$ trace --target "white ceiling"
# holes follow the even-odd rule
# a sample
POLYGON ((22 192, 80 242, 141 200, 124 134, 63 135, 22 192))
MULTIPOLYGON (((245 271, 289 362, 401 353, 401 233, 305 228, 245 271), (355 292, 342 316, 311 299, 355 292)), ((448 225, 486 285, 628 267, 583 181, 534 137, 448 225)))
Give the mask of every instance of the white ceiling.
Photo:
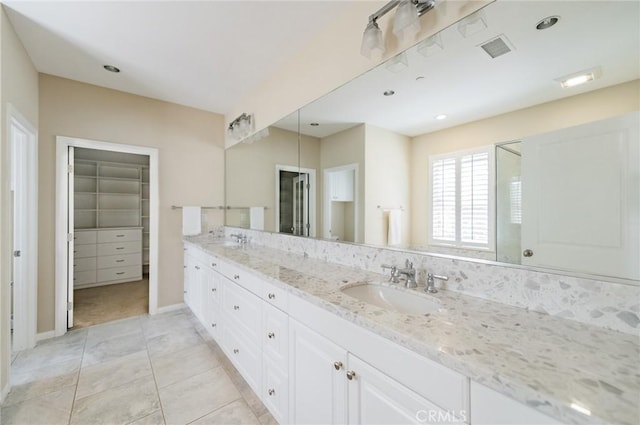
POLYGON ((323 1, 53 1, 26 1, 2 0, 9 18, 38 71, 75 80, 219 113, 226 113, 243 97, 287 62, 289 58, 333 19, 349 2, 323 1), (102 68, 106 63, 122 69, 120 74, 109 73, 102 68))
MULTIPOLYGON (((483 9, 488 28, 465 39, 454 24, 441 33, 444 49, 429 57, 419 54, 414 47, 407 52, 409 67, 398 73, 392 73, 383 64, 300 110, 301 133, 317 137, 325 137, 360 123, 367 123, 412 137, 422 134, 640 78, 640 1, 514 1, 499 0, 483 9), (555 79, 597 66, 602 70, 602 76, 594 82, 564 90, 555 79), (515 49, 505 55, 492 59, 478 46, 502 34, 506 35, 515 49), (550 15, 558 15, 562 18, 554 27, 541 31, 535 29, 536 23, 550 15), (448 118, 440 122, 433 118, 439 114, 447 114, 448 118), (395 95, 388 97, 383 96, 384 90, 395 90, 395 95), (320 123, 318 127, 308 126, 312 122, 320 123)), ((274 125, 293 131, 297 129, 297 117, 293 114, 274 125)))

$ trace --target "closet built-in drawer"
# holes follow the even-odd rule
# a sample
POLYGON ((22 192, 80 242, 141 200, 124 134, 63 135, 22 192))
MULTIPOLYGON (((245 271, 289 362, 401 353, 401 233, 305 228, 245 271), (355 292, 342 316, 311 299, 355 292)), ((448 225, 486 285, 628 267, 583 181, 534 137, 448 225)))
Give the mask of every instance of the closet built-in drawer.
POLYGON ((84 258, 80 258, 74 259, 74 272, 80 272, 87 271, 96 270, 96 257, 88 257, 84 258))
POLYGON ((85 244, 89 244, 96 243, 97 239, 96 232, 97 231, 94 230, 90 231, 74 231, 74 242, 76 245, 85 244))
POLYGON ((96 255, 97 249, 95 244, 81 245, 74 244, 74 259, 82 258, 87 257, 95 257, 96 255))
POLYGON ((97 243, 125 242, 136 241, 142 241, 142 234, 141 229, 117 229, 115 230, 102 230, 98 231, 97 238, 97 243))
POLYGON ((74 272, 73 277, 74 286, 88 284, 96 282, 96 272, 97 271, 93 270, 88 271, 74 272))
POLYGON ((102 269, 97 271, 97 278, 98 282, 105 282, 126 279, 133 280, 138 279, 142 279, 142 273, 141 266, 132 266, 128 267, 114 268, 106 269, 102 269))
POLYGON ((139 266, 142 264, 141 254, 137 253, 136 254, 116 255, 108 256, 104 256, 98 257, 97 264, 99 269, 103 269, 116 267, 139 266))
POLYGON ((142 248, 140 241, 136 241, 132 242, 107 243, 97 244, 97 252, 98 256, 109 255, 129 254, 134 253, 140 253, 142 248))
POLYGON ((223 308, 225 316, 225 323, 229 322, 234 324, 241 329, 248 339, 252 341, 260 341, 259 334, 262 328, 261 323, 261 314, 262 300, 232 282, 226 281, 223 288, 223 308))

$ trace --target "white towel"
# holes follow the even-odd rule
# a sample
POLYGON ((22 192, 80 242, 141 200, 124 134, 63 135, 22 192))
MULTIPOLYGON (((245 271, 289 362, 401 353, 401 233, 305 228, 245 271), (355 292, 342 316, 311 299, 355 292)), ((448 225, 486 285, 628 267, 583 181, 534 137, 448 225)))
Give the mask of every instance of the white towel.
POLYGON ((389 211, 388 218, 388 238, 387 242, 388 246, 393 246, 401 244, 401 209, 393 209, 389 211))
POLYGON ((264 207, 250 207, 250 229, 260 230, 264 230, 264 207))
POLYGON ((184 206, 182 210, 182 216, 183 220, 182 227, 182 234, 186 236, 193 235, 197 235, 201 233, 201 206, 184 206))

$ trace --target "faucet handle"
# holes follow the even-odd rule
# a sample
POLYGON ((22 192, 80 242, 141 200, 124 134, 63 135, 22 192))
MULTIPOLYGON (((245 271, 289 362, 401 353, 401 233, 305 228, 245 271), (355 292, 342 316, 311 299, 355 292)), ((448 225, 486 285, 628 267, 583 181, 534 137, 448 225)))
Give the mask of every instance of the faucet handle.
POLYGON ((409 269, 413 268, 413 262, 412 262, 408 259, 406 259, 405 264, 405 268, 409 269))

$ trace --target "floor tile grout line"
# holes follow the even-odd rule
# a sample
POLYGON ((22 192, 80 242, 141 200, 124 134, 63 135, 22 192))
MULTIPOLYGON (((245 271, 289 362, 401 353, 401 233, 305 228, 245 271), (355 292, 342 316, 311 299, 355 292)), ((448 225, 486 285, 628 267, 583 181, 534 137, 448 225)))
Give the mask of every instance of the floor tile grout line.
MULTIPOLYGON (((160 411, 162 415, 163 420, 166 425, 166 421, 167 422, 161 397, 160 398, 160 393, 157 380, 155 373, 154 366, 152 361, 150 352, 149 350, 148 341, 143 328, 143 337, 147 354, 147 357, 150 365, 151 371, 152 377, 153 375, 154 385, 156 390, 156 394, 160 408, 160 411)), ((142 327, 142 323, 140 323, 141 329, 142 327)))
POLYGON ((77 374, 77 378, 75 383, 75 387, 72 401, 71 406, 69 413, 67 424, 70 425, 72 420, 78 387, 80 380, 80 374, 82 370, 82 364, 83 364, 87 341, 89 332, 88 333, 88 329, 85 333, 82 355, 80 359, 80 364, 78 368, 77 374))
MULTIPOLYGON (((213 413, 217 412, 226 407, 238 401, 239 400, 243 400, 243 398, 239 391, 237 392, 241 395, 238 398, 231 401, 207 413, 206 413, 199 417, 187 423, 186 425, 189 425, 213 413)), ((251 412, 254 416, 253 412, 251 412)))

